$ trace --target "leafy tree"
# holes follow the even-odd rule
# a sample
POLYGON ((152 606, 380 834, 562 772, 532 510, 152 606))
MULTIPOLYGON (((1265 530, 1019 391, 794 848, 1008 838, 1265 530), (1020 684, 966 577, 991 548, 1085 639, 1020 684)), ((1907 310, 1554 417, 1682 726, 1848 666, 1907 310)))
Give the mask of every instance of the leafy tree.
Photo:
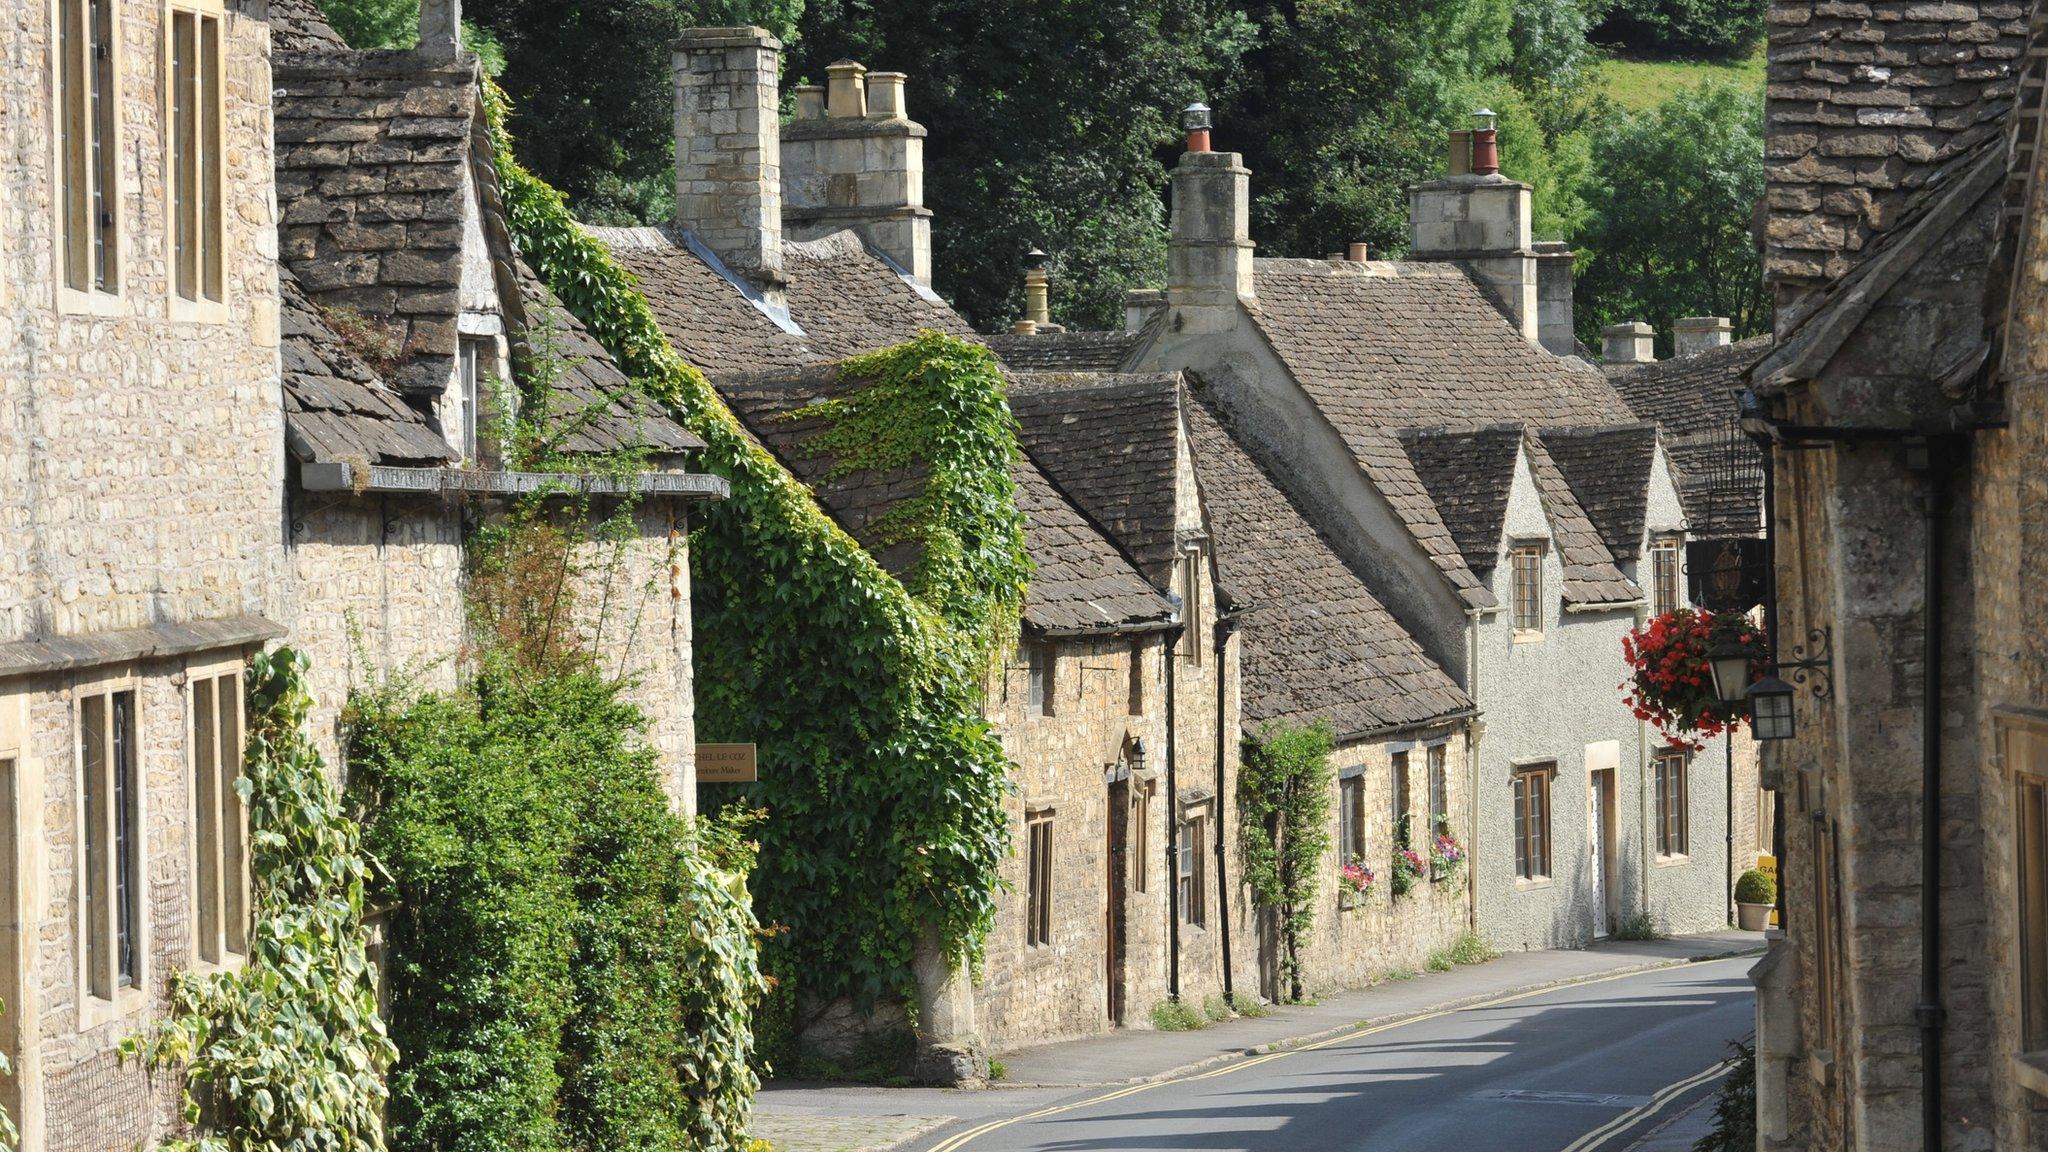
POLYGON ((1294 1002, 1304 997, 1299 941, 1313 926, 1323 855, 1330 848, 1329 816, 1331 773, 1328 759, 1334 745, 1333 731, 1320 722, 1310 727, 1268 727, 1245 740, 1239 778, 1239 840, 1246 881, 1258 903, 1277 916, 1281 935, 1280 976, 1294 1002))
POLYGON ((1760 94, 1718 83, 1687 90, 1645 114, 1614 113, 1601 121, 1593 145, 1593 165, 1598 177, 1586 193, 1591 219, 1574 238, 1580 253, 1576 316, 1581 338, 1595 344, 1601 327, 1621 320, 1642 319, 1668 334, 1673 320, 1688 315, 1730 316, 1738 339, 1765 330, 1769 313, 1760 259, 1749 225, 1763 192, 1763 112, 1760 94))
POLYGON ((1736 58, 1748 55, 1761 42, 1765 29, 1766 0, 1616 0, 1594 37, 1601 43, 1615 43, 1641 52, 1681 57, 1704 55, 1723 58, 1736 58))
POLYGON ((351 46, 360 49, 404 47, 417 43, 419 6, 418 0, 316 0, 333 29, 351 46))
POLYGON ((1163 152, 1178 136, 1177 111, 1198 98, 1215 105, 1250 37, 1249 25, 1225 0, 1110 0, 1106 3, 1017 5, 997 0, 942 0, 926 4, 815 0, 802 13, 800 38, 784 69, 787 77, 823 81, 825 64, 842 57, 908 73, 908 113, 926 127, 926 200, 935 212, 934 254, 940 288, 972 322, 997 329, 1018 312, 1023 254, 1035 244, 1053 255, 1055 315, 1069 325, 1117 326, 1124 289, 1164 281, 1163 152))

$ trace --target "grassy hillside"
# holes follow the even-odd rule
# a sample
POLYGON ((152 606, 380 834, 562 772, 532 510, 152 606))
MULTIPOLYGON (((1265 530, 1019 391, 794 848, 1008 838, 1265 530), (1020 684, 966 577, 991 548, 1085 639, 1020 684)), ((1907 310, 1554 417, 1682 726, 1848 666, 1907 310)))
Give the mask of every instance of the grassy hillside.
POLYGON ((1616 56, 1601 62, 1596 73, 1596 81, 1606 95, 1624 107, 1632 109, 1650 108, 1682 90, 1710 80, 1732 81, 1754 89, 1762 88, 1765 76, 1765 52, 1760 45, 1753 56, 1737 63, 1727 63, 1662 59, 1634 59, 1616 56))

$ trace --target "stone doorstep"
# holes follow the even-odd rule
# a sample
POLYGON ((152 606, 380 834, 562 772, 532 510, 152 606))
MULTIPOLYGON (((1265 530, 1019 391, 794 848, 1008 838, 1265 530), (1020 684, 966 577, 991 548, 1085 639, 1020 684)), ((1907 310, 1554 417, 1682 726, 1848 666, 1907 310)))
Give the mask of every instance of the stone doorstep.
MULTIPOLYGON (((1598 972, 1555 980, 1531 982, 1445 1001, 1426 1008, 1381 1015, 1321 1029, 1277 1041, 1224 1051, 1159 1072, 1119 1080, 1066 1082, 1001 1080, 990 1085, 991 1090, 1038 1088, 1074 1088, 1159 1082, 1184 1077, 1241 1059, 1298 1049, 1358 1032, 1374 1030, 1473 1007, 1606 980, 1692 964, 1763 954, 1764 948, 1743 946, 1678 958, 1647 960, 1598 972)), ((1002 1054, 995 1054, 995 1062, 1001 1062, 1002 1054)), ((1500 959, 1510 959, 1514 954, 1509 952, 1500 959)))

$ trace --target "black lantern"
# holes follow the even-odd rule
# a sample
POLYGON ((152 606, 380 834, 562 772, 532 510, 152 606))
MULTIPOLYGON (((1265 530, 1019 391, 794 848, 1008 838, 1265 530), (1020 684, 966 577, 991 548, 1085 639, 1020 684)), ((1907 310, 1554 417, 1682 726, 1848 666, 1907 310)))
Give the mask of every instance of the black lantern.
POLYGON ((1126 758, 1128 769, 1133 774, 1140 774, 1144 771, 1145 749, 1142 738, 1134 737, 1131 742, 1126 758))
POLYGON ((1795 733, 1793 686, 1773 674, 1749 686, 1747 693, 1750 710, 1750 720, 1753 736, 1758 741, 1791 739, 1795 733))
POLYGON ((1725 640, 1709 649, 1708 659, 1716 695, 1723 705, 1736 705, 1744 702, 1750 682, 1751 659, 1748 650, 1739 644, 1725 640))

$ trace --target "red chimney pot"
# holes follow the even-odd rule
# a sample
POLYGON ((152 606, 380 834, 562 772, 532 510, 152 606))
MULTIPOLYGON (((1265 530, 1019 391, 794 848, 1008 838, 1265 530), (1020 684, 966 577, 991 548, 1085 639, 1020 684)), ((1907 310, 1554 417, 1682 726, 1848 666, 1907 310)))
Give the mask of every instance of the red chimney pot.
POLYGON ((1477 175, 1493 175, 1499 172, 1499 158, 1497 140, 1497 130, 1493 128, 1483 128, 1472 131, 1472 172, 1477 175))
POLYGON ((1186 137, 1186 150, 1190 152, 1210 152, 1211 148, 1210 130, 1206 128, 1189 130, 1186 137))
POLYGON ((1366 263, 1369 259, 1369 245, 1365 242, 1351 242, 1348 246, 1348 261, 1355 263, 1366 263))

